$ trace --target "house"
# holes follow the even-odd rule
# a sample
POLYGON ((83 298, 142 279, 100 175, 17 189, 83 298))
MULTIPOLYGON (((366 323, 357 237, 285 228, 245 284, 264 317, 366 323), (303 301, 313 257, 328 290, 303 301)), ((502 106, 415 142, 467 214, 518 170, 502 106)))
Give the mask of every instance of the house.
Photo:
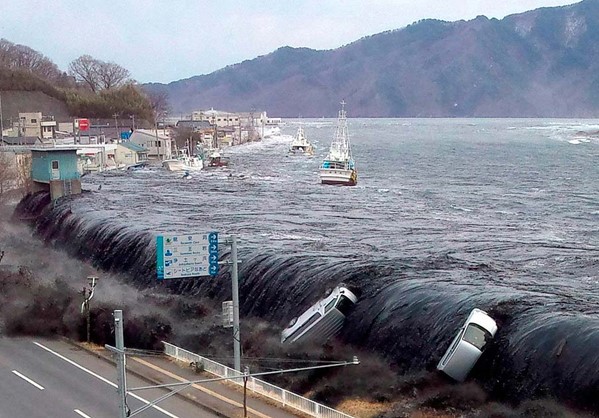
POLYGON ((77 149, 77 154, 79 158, 79 163, 81 164, 80 171, 84 173, 99 172, 118 168, 116 161, 116 154, 117 144, 78 144, 73 147, 77 149))
POLYGON ((169 159, 172 157, 172 152, 171 139, 168 131, 164 130, 135 129, 128 140, 148 150, 148 158, 169 159))
POLYGON ((212 129, 212 126, 208 120, 181 120, 176 122, 176 127, 182 129, 189 129, 195 132, 199 132, 203 130, 212 129))
POLYGON ((115 153, 115 161, 118 166, 128 166, 140 163, 148 160, 148 150, 145 148, 137 144, 130 141, 123 141, 118 143, 115 153))
POLYGON ((77 148, 74 147, 70 148, 65 147, 63 148, 33 148, 31 151, 32 155, 31 166, 32 179, 33 183, 32 188, 34 192, 45 190, 49 192, 52 200, 68 195, 81 193, 81 185, 78 164, 77 148))
POLYGON ((19 112, 19 135, 26 136, 37 136, 44 139, 54 138, 57 127, 57 123, 52 116, 43 116, 41 112, 19 112))

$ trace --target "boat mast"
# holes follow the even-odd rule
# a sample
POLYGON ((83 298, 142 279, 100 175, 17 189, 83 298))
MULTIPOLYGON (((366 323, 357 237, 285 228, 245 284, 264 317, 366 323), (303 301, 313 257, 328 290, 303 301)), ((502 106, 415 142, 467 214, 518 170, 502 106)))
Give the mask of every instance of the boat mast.
POLYGON ((337 150, 341 155, 346 155, 351 157, 351 150, 349 144, 349 140, 347 126, 346 112, 344 107, 346 103, 343 99, 340 103, 341 105, 341 109, 338 115, 338 122, 336 132, 336 137, 334 143, 337 150))

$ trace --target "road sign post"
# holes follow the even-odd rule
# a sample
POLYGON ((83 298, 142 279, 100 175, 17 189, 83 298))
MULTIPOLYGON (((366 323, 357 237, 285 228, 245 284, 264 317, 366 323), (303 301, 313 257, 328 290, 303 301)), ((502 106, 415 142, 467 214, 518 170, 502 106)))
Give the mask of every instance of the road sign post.
POLYGON ((205 276, 216 276, 218 273, 218 232, 211 232, 202 234, 172 234, 158 235, 156 240, 157 258, 157 276, 159 280, 205 276))
POLYGON ((232 235, 230 239, 231 249, 231 267, 232 288, 233 310, 233 327, 234 349, 234 369, 241 372, 241 365, 240 361, 241 353, 240 335, 239 312, 238 271, 237 246, 236 236, 232 235))

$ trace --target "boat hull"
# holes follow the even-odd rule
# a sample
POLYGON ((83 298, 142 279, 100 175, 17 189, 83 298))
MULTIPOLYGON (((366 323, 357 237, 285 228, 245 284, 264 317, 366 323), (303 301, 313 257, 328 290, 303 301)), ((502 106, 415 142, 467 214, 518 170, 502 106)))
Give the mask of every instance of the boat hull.
POLYGON ((291 147, 289 153, 293 155, 313 155, 314 153, 313 148, 311 147, 298 146, 294 147, 291 147))
POLYGON ((166 170, 171 171, 197 171, 203 169, 203 161, 198 158, 197 158, 187 160, 175 159, 167 160, 163 161, 163 166, 166 170))
POLYGON ((321 184, 332 185, 355 186, 357 183, 357 174, 356 170, 346 169, 320 169, 320 174, 321 184))

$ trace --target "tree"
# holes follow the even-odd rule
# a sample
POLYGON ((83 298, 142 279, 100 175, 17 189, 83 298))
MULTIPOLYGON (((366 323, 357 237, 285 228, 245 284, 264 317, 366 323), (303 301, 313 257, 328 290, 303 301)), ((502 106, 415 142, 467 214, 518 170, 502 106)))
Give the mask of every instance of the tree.
POLYGON ((98 76, 100 85, 102 89, 108 90, 116 87, 120 87, 130 80, 130 72, 126 69, 122 67, 117 64, 110 62, 99 62, 98 69, 98 76))
POLYGON ((162 118, 166 116, 170 110, 170 107, 168 99, 168 94, 165 92, 159 92, 155 93, 147 93, 151 106, 156 123, 162 118))
POLYGON ((0 199, 2 199, 3 195, 6 191, 10 190, 14 187, 14 183, 16 179, 16 171, 14 166, 13 161, 12 153, 6 152, 0 152, 0 199))
POLYGON ((0 39, 0 67, 16 70, 24 70, 32 73, 45 80, 52 81, 57 81, 61 78, 61 73, 57 66, 51 60, 40 53, 26 46, 12 43, 4 39, 0 39))
POLYGON ((130 72, 126 69, 115 63, 102 61, 94 58, 89 55, 83 55, 78 58, 69 64, 69 74, 75 77, 76 81, 85 84, 95 93, 105 90, 109 90, 121 87, 130 82, 130 72))
POLYGON ((24 196, 32 190, 32 183, 33 183, 31 174, 32 164, 32 157, 31 153, 25 153, 16 155, 16 173, 15 178, 17 186, 21 191, 24 196))

